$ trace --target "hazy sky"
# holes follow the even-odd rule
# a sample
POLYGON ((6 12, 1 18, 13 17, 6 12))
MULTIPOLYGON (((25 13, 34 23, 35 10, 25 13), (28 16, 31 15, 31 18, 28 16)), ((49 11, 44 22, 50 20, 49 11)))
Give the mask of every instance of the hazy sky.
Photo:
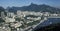
POLYGON ((47 4, 48 5, 60 7, 60 0, 0 0, 0 6, 3 6, 5 8, 9 6, 11 7, 14 6, 18 6, 18 7, 30 5, 31 3, 31 2, 35 4, 47 4))

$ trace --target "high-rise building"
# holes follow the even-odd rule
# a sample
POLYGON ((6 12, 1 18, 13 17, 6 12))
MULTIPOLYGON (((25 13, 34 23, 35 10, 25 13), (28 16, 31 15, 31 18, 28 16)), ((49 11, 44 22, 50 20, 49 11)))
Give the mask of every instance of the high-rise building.
POLYGON ((4 12, 1 12, 1 18, 4 19, 5 17, 5 16, 4 12))
POLYGON ((13 17, 14 15, 14 13, 10 12, 8 12, 7 15, 9 17, 13 17))

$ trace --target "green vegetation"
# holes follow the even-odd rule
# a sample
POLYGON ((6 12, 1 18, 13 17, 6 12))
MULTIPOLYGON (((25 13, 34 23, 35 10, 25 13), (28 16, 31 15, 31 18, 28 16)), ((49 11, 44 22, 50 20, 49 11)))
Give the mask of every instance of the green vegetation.
POLYGON ((0 23, 5 22, 4 20, 0 18, 0 23))

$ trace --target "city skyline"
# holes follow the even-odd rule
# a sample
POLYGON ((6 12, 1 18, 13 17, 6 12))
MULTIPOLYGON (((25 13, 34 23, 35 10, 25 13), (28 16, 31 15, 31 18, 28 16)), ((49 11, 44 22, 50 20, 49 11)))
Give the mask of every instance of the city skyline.
POLYGON ((40 5, 40 4, 44 4, 56 7, 60 7, 60 6, 59 2, 60 4, 60 0, 0 0, 0 6, 4 7, 5 8, 9 6, 10 7, 14 6, 18 7, 27 6, 31 4, 32 3, 40 5))

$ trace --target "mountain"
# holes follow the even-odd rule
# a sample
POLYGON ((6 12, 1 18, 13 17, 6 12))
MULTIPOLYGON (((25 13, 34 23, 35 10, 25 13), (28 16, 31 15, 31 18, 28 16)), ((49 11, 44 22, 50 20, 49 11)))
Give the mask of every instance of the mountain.
POLYGON ((0 12, 5 10, 4 9, 4 8, 0 6, 0 12))
POLYGON ((17 10, 28 11, 33 11, 40 12, 38 11, 44 12, 48 12, 55 13, 59 13, 60 11, 60 9, 53 7, 52 7, 48 5, 44 5, 46 4, 39 5, 31 3, 29 6, 17 7, 11 7, 7 9, 12 12, 16 12, 17 10))

